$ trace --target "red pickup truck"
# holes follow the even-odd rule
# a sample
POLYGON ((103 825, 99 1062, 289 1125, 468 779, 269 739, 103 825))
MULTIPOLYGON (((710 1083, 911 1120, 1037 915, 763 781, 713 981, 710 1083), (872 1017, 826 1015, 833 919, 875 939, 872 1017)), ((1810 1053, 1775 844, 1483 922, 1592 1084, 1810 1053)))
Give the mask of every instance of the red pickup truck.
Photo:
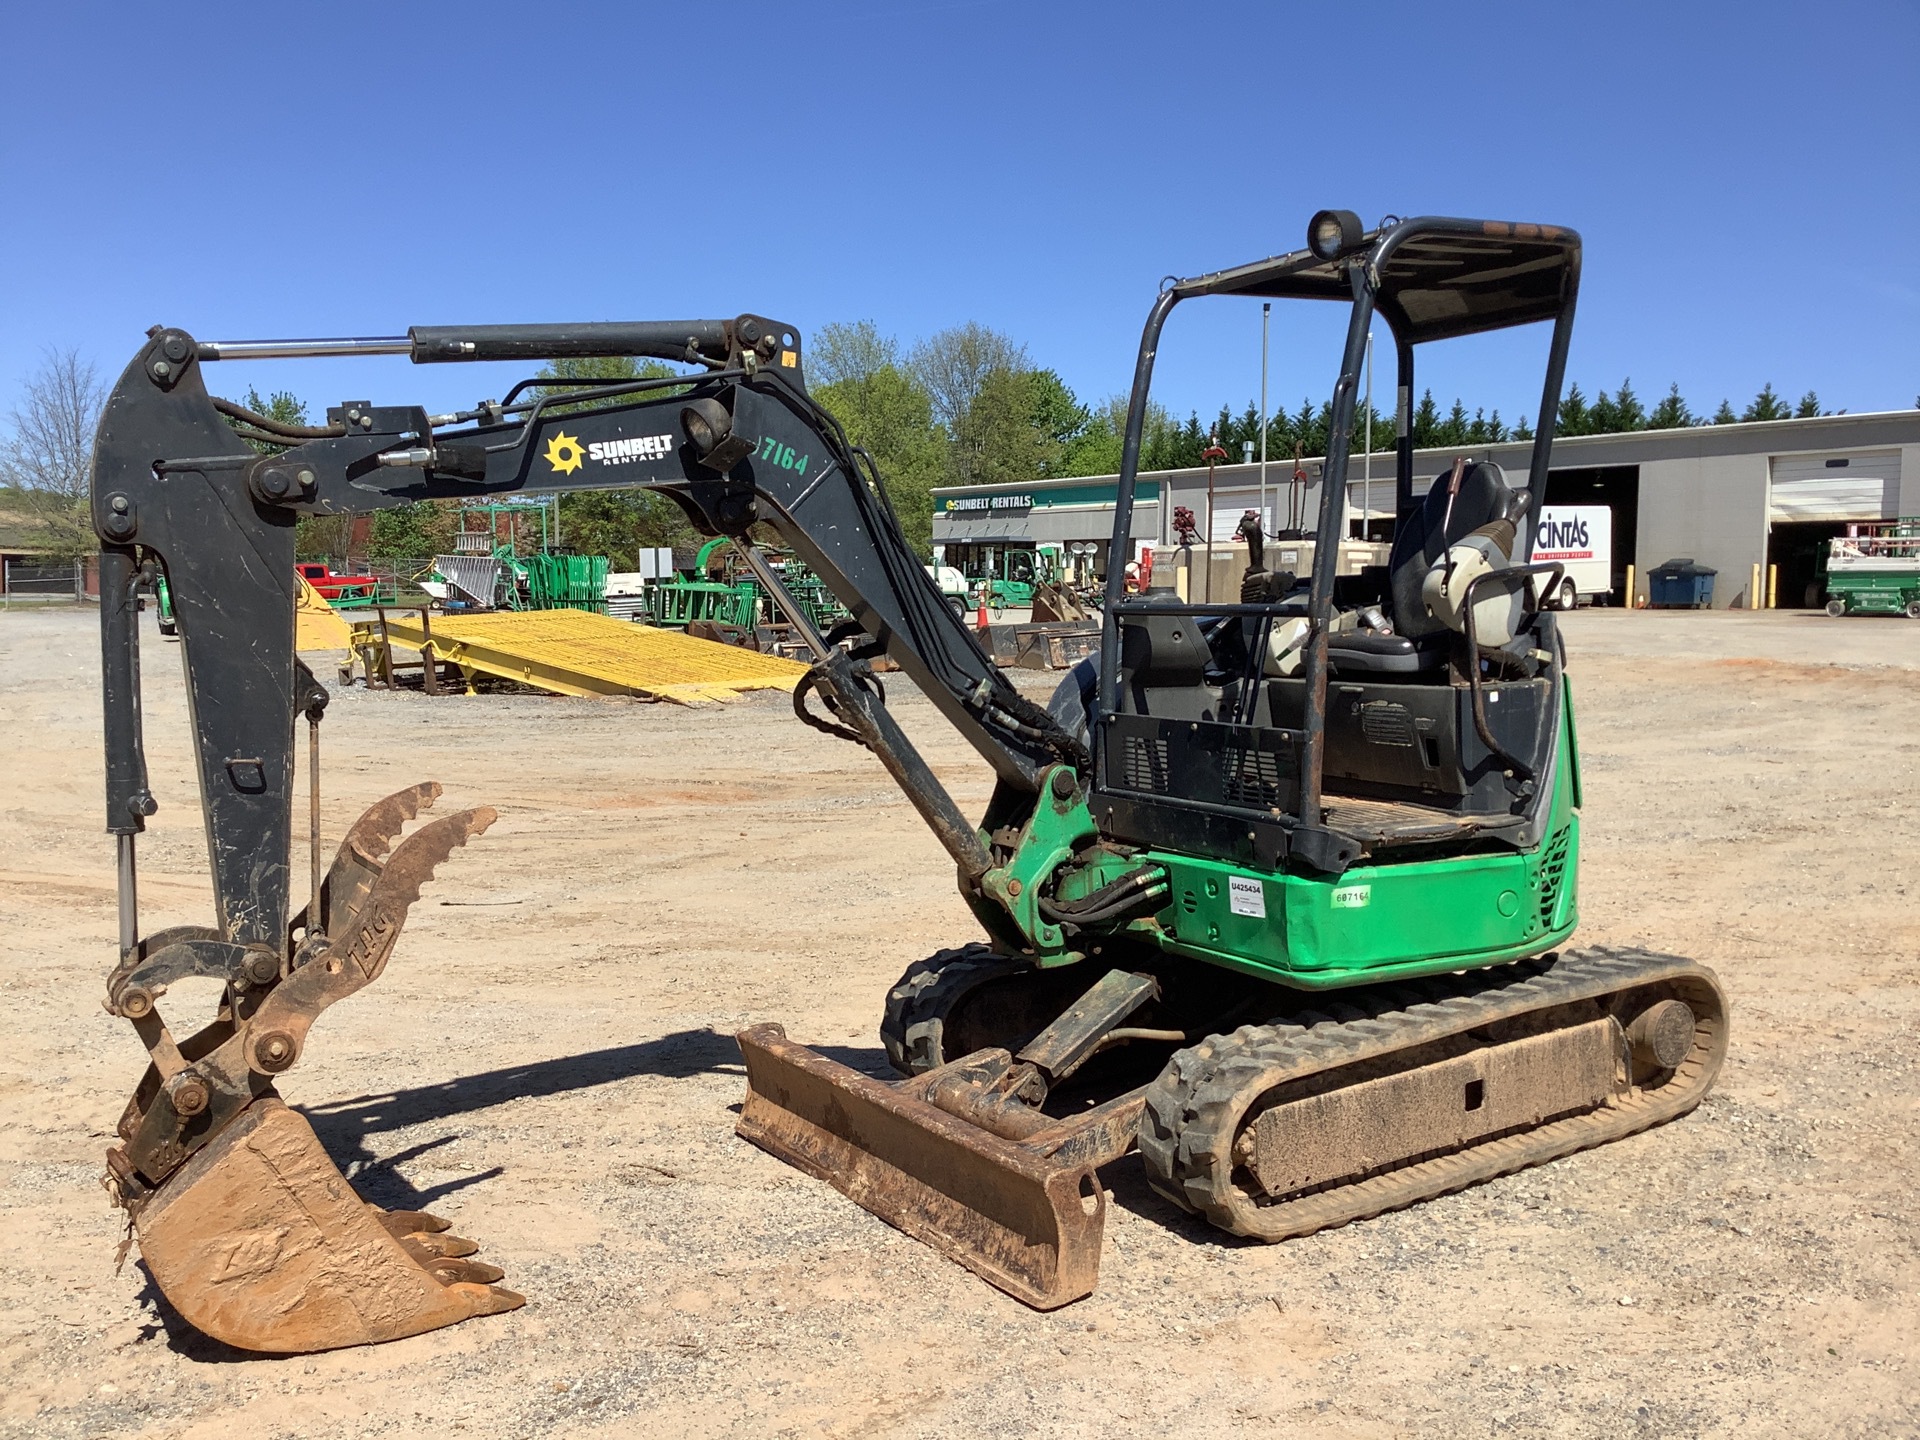
POLYGON ((332 572, 324 563, 296 563, 296 572, 325 599, 331 603, 367 602, 373 598, 378 581, 373 575, 343 575, 332 572))

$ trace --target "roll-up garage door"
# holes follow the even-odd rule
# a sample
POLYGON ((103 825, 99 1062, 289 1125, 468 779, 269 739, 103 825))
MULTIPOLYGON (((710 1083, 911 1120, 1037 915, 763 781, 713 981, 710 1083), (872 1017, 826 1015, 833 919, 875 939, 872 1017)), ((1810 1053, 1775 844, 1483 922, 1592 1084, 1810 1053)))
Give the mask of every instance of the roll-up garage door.
POLYGON ((1900 491, 1900 451, 1889 450, 1830 455, 1800 455, 1771 458, 1769 515, 1772 521, 1842 521, 1875 520, 1895 517, 1900 491))

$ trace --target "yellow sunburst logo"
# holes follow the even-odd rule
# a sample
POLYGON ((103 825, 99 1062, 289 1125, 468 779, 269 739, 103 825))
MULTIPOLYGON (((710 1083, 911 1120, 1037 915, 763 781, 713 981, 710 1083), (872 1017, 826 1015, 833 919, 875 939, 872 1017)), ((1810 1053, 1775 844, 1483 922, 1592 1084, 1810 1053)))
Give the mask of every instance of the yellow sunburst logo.
POLYGON ((544 457, 555 472, 567 475, 580 468, 584 461, 584 452, 576 438, 560 432, 549 439, 544 457))

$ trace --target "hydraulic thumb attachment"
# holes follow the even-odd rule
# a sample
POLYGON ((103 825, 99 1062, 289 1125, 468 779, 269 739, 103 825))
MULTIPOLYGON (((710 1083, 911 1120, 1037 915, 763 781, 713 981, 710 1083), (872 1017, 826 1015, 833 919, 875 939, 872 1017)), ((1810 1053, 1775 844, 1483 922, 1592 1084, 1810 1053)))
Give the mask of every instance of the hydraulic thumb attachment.
POLYGON ((129 1216, 149 1270, 166 1299, 196 1328, 239 1349, 294 1354, 394 1339, 524 1304, 521 1296, 494 1285, 504 1272, 470 1258, 478 1247, 446 1233, 448 1223, 424 1212, 384 1211, 358 1199, 305 1118, 282 1103, 272 1082, 299 1062, 312 1023, 327 1007, 381 976, 412 905, 437 865, 494 821, 492 809, 467 810, 430 821, 394 845, 404 826, 437 799, 441 787, 431 782, 402 791, 371 807, 351 829, 318 892, 318 914, 295 916, 288 953, 225 941, 211 928, 179 926, 135 943, 109 977, 107 1009, 131 1021, 149 1050, 150 1065, 118 1127, 122 1143, 109 1152, 106 1185, 129 1216), (169 984, 192 975, 224 980, 226 996, 213 1023, 176 1044, 157 1007, 169 984))

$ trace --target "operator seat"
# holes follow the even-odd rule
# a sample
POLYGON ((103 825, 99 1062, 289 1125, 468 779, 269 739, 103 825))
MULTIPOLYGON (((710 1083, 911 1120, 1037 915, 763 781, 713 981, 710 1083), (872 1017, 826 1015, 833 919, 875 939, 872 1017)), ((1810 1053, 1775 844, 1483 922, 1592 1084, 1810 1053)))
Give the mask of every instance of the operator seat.
POLYGON ((1329 637, 1329 659, 1334 672, 1344 676, 1409 675, 1444 667, 1456 634, 1429 610, 1421 592, 1428 573, 1453 544, 1495 520, 1524 521, 1527 495, 1508 486, 1500 466, 1488 460, 1466 466, 1449 516, 1448 493, 1451 470, 1436 477, 1419 506, 1397 528, 1389 560, 1392 636, 1357 629, 1329 637))

